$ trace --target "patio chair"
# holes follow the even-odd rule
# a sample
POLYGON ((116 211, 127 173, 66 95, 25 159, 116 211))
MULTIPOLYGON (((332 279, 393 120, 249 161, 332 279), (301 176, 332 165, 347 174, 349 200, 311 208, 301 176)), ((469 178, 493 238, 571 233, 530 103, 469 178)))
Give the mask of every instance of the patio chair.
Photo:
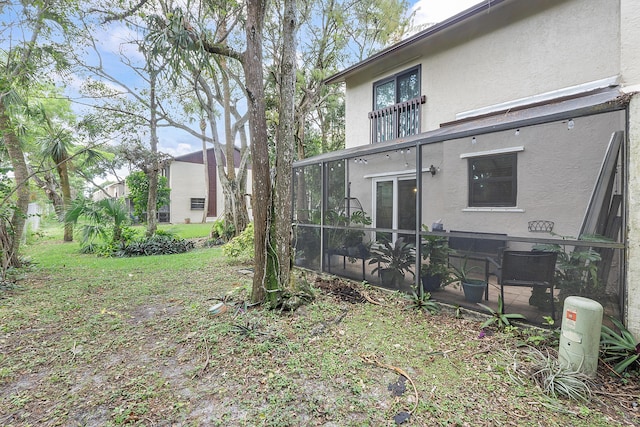
POLYGON ((517 251, 507 250, 502 253, 501 264, 491 260, 497 267, 496 272, 491 274, 496 276, 500 287, 502 300, 504 304, 504 286, 510 286, 530 287, 532 288, 541 287, 550 289, 551 317, 555 319, 554 292, 554 278, 557 253, 553 252, 531 251, 517 251))

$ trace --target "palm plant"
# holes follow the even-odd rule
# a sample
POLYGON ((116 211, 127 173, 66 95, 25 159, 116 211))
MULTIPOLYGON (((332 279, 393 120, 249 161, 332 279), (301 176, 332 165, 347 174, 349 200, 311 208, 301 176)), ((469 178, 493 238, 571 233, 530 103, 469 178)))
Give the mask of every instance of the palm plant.
MULTIPOLYGON (((420 269, 423 286, 427 286, 427 283, 435 282, 433 288, 435 289, 448 284, 452 282, 448 264, 448 258, 451 251, 448 245, 448 241, 446 237, 428 235, 422 237, 422 241, 421 254, 423 262, 420 269)), ((428 231, 427 227, 423 225, 423 230, 428 231)))
MULTIPOLYGON (((63 204, 63 210, 65 211, 70 207, 71 201, 71 190, 69 178, 69 163, 71 158, 74 145, 70 131, 53 122, 42 107, 41 112, 44 122, 44 129, 46 134, 41 139, 42 155, 52 159, 60 180, 60 189, 62 194, 63 204)), ((72 241, 73 237, 73 223, 66 221, 64 229, 64 241, 72 241)))
POLYGON ((632 365, 640 365, 640 344, 618 319, 610 317, 611 321, 620 332, 617 332, 605 325, 601 326, 601 350, 604 362, 616 362, 613 369, 619 374, 623 372, 632 365))
POLYGON ((124 233, 125 228, 129 218, 128 212, 122 200, 109 198, 94 202, 83 198, 79 198, 74 201, 70 210, 68 210, 65 216, 65 221, 72 223, 77 223, 80 218, 85 218, 88 222, 82 226, 82 245, 85 247, 92 245, 95 239, 100 239, 109 245, 114 246, 125 242, 126 240, 124 233))
POLYGON ((411 269, 415 263, 415 256, 412 243, 404 243, 404 238, 401 237, 396 240, 395 244, 385 241, 382 246, 378 246, 372 249, 372 257, 369 261, 369 264, 379 264, 373 269, 372 274, 375 274, 383 270, 392 270, 404 276, 407 271, 415 276, 411 269))
POLYGON ((512 313, 508 314, 504 313, 504 305, 501 295, 498 298, 498 305, 497 310, 493 310, 493 309, 483 304, 478 303, 478 305, 489 311, 491 317, 484 322, 481 326, 481 328, 485 328, 495 323, 498 329, 502 329, 507 326, 511 325, 510 321, 516 319, 520 319, 522 320, 527 319, 521 314, 512 313))
POLYGON ((417 293, 414 289, 411 295, 406 297, 410 300, 410 307, 417 310, 427 310, 431 314, 436 314, 440 309, 440 305, 436 302, 431 299, 431 292, 424 292, 421 288, 417 293))

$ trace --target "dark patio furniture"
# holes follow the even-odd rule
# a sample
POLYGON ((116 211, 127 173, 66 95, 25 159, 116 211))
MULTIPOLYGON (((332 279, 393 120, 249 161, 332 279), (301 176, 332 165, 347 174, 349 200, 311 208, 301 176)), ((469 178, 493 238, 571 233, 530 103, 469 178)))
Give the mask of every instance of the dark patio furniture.
POLYGON ((501 291, 501 296, 504 303, 504 286, 517 286, 534 288, 539 287, 550 289, 551 317, 555 319, 554 292, 554 278, 557 253, 553 252, 531 251, 503 251, 500 264, 492 260, 489 260, 497 266, 497 273, 491 273, 497 276, 501 291))
POLYGON ((366 276, 365 275, 366 271, 365 266, 366 260, 370 258, 370 250, 363 244, 359 244, 355 249, 355 251, 350 251, 346 248, 334 248, 326 250, 327 258, 327 270, 331 275, 331 257, 334 255, 343 257, 343 269, 346 269, 346 264, 347 258, 354 259, 360 259, 362 262, 362 280, 364 281, 366 276))
POLYGON ((448 240, 448 246, 452 251, 449 255, 449 265, 453 264, 452 259, 476 261, 482 263, 484 268, 484 277, 487 283, 487 287, 485 291, 485 300, 488 300, 489 282, 489 276, 494 274, 491 270, 491 263, 488 259, 500 259, 501 253, 507 247, 506 234, 498 233, 469 232, 465 231, 458 231, 450 230, 451 235, 448 240), (456 233, 460 234, 458 237, 456 233))

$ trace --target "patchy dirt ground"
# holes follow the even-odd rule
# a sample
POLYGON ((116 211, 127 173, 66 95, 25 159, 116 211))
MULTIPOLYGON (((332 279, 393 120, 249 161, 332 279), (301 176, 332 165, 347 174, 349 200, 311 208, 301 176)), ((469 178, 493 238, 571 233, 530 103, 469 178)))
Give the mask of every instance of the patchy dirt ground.
POLYGON ((290 313, 248 307, 246 300, 250 277, 219 259, 205 256, 199 265, 180 257, 185 269, 162 270, 167 258, 153 267, 134 267, 132 263, 109 269, 103 265, 31 272, 21 288, 3 292, 0 308, 0 426, 102 426, 106 425, 191 426, 285 426, 440 425, 444 426, 509 425, 640 425, 639 376, 617 377, 603 365, 592 385, 592 399, 585 403, 548 398, 530 383, 517 384, 507 375, 517 343, 538 332, 524 334, 518 330, 480 335, 480 318, 465 311, 459 319, 447 308, 437 315, 411 309, 405 297, 333 278, 302 277, 315 289, 315 301, 290 313), (225 303, 226 312, 213 316, 208 308, 221 301, 225 303))

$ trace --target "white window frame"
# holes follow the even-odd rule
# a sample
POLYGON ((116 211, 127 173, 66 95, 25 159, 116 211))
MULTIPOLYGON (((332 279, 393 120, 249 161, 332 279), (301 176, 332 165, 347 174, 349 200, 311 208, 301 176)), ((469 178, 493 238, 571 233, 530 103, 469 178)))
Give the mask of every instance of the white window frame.
MULTIPOLYGON (((377 223, 377 182, 387 182, 391 181, 393 186, 393 194, 392 229, 397 229, 399 220, 398 217, 398 199, 397 201, 399 187, 398 182, 412 180, 416 181, 415 171, 413 174, 408 174, 404 173, 401 175, 397 175, 391 176, 382 174, 373 178, 372 181, 372 222, 375 226, 377 223)), ((392 232, 392 242, 394 245, 398 237, 398 232, 392 232)))

